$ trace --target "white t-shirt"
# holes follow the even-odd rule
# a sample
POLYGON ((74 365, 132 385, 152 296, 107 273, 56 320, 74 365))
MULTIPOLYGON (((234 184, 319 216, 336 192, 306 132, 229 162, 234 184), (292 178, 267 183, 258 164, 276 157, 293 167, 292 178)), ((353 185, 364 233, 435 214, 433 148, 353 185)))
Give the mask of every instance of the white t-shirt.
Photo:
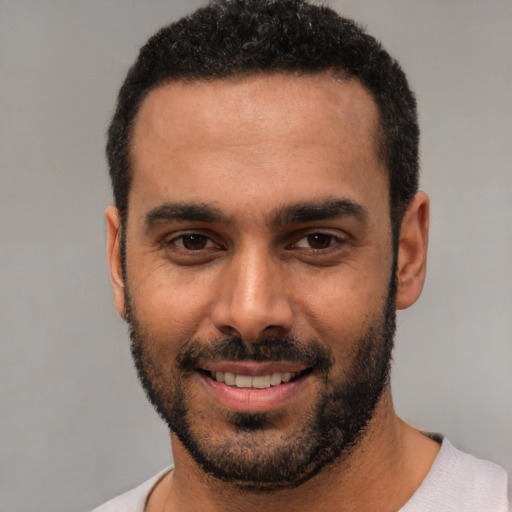
MULTIPOLYGON (((440 451, 425 479, 410 499, 398 512, 511 512, 507 495, 507 475, 501 467, 491 462, 479 459, 458 450, 447 440, 443 439, 440 451)), ((152 490, 156 485, 173 467, 166 469, 137 487, 109 501, 91 512, 144 512, 146 501, 152 490)))

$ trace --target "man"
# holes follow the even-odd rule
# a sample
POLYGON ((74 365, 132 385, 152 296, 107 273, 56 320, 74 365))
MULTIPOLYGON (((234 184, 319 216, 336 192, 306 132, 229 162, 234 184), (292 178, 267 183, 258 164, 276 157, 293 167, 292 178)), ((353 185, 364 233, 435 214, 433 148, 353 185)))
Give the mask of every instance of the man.
POLYGON ((161 30, 143 47, 120 92, 106 147, 116 204, 107 210, 109 264, 116 308, 129 324, 134 360, 147 395, 170 428, 174 465, 136 489, 100 507, 98 511, 294 510, 343 511, 507 511, 507 478, 502 468, 459 452, 443 436, 423 434, 405 423, 394 413, 389 380, 396 310, 410 307, 420 295, 425 276, 429 212, 428 197, 418 189, 418 130, 415 99, 399 66, 370 35, 332 11, 297 0, 220 0, 161 30))

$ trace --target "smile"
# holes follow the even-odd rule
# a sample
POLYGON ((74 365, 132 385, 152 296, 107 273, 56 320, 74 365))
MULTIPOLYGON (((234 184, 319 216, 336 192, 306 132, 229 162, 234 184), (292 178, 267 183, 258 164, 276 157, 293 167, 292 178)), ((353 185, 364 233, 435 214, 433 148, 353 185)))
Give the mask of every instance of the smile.
POLYGON ((211 395, 218 404, 233 411, 260 412, 268 411, 283 406, 290 400, 302 389, 306 387, 313 370, 297 363, 277 362, 230 361, 204 363, 197 369, 203 383, 211 395))
POLYGON ((257 376, 239 375, 230 372, 214 371, 209 372, 211 378, 228 386, 249 389, 264 389, 287 383, 306 372, 275 372, 270 374, 257 376))

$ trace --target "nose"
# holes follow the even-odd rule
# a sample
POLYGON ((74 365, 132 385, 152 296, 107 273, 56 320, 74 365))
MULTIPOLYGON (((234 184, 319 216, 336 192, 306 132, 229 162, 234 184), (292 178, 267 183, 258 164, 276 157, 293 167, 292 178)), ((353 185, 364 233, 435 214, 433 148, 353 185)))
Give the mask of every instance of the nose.
POLYGON ((254 341, 265 332, 275 331, 275 335, 289 332, 292 326, 293 313, 283 271, 278 262, 273 260, 268 253, 252 248, 241 252, 226 265, 221 277, 220 291, 212 308, 212 322, 217 330, 227 335, 239 335, 244 341, 254 341))

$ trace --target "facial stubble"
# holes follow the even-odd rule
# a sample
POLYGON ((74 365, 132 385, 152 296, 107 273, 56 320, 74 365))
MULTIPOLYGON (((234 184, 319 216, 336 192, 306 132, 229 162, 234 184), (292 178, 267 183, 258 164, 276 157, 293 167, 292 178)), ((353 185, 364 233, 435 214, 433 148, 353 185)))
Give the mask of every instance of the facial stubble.
MULTIPOLYGON (((243 489, 265 491, 295 487, 310 479, 326 466, 349 455, 364 436, 380 398, 389 381, 395 326, 396 272, 393 271, 382 313, 354 345, 356 348, 348 367, 344 367, 339 375, 330 376, 334 360, 332 352, 316 340, 302 340, 288 336, 268 336, 253 343, 246 343, 238 337, 225 337, 207 342, 193 339, 184 344, 172 364, 163 365, 150 349, 155 346, 165 346, 165 342, 156 339, 141 326, 127 286, 125 292, 132 353, 140 381, 149 399, 157 411, 203 471, 222 481, 234 483, 243 489), (212 360, 295 361, 309 368, 323 388, 313 409, 297 411, 296 428, 292 435, 283 436, 278 427, 282 418, 280 413, 239 413, 223 411, 223 420, 229 427, 225 436, 206 435, 209 431, 209 416, 193 409, 194 398, 189 384, 200 360, 212 360)), ((172 346, 174 340, 167 340, 168 345, 172 346)))

